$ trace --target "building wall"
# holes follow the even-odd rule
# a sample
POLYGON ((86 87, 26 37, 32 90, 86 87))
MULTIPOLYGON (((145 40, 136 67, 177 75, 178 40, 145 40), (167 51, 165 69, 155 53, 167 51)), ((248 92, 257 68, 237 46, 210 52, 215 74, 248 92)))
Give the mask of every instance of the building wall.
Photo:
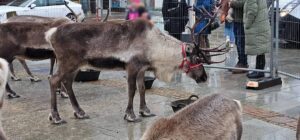
POLYGON ((157 9, 161 9, 162 7, 163 0, 155 0, 154 4, 154 8, 157 9))

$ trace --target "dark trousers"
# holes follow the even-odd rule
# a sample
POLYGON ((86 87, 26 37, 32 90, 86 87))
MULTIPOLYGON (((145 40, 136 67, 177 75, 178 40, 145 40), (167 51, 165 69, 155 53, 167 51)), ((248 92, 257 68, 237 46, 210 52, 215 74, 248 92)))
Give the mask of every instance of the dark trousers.
POLYGON ((265 67, 266 62, 265 55, 263 54, 259 55, 257 55, 256 58, 256 69, 262 69, 262 71, 265 67))
POLYGON ((244 27, 242 22, 234 22, 233 28, 234 28, 235 43, 237 45, 238 59, 238 64, 247 65, 248 65, 247 59, 247 55, 245 53, 245 36, 244 27))

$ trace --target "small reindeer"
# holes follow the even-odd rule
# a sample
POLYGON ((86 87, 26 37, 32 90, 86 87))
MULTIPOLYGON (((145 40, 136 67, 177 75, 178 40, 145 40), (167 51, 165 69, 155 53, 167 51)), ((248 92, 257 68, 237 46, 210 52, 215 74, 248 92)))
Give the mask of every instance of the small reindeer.
MULTIPOLYGON (((25 23, 23 22, 40 23, 50 23, 64 18, 59 18, 43 17, 37 16, 23 15, 19 15, 21 16, 17 16, 11 17, 7 20, 2 23, 20 22, 25 23)), ((24 59, 18 58, 17 58, 24 68, 29 76, 30 76, 30 80, 33 82, 37 82, 41 80, 40 79, 32 74, 27 65, 24 59)), ((10 63, 11 79, 12 79, 16 81, 22 80, 16 76, 14 71, 12 63, 10 63)), ((53 73, 53 71, 55 60, 54 58, 50 58, 50 74, 48 75, 52 75, 53 73)), ((77 22, 77 16, 73 10, 69 7, 67 2, 65 2, 65 5, 70 11, 72 13, 76 16, 76 19, 72 19, 77 22)), ((108 20, 109 14, 109 9, 104 19, 99 22, 106 22, 108 20)), ((66 20, 70 20, 68 19, 66 18, 66 20)), ((97 22, 96 21, 92 21, 95 22, 97 22)), ((98 22, 100 21, 97 21, 98 22)))
MULTIPOLYGON (((39 23, 48 23, 55 22, 55 21, 60 19, 56 18, 51 18, 47 17, 33 16, 22 15, 18 16, 15 16, 10 18, 3 23, 19 22, 24 23, 24 22, 39 23)), ((36 82, 40 81, 40 79, 32 74, 27 65, 24 59, 20 58, 17 58, 18 60, 22 65, 27 73, 30 77, 30 79, 32 82, 36 82)), ((16 81, 22 80, 16 76, 13 68, 13 64, 11 62, 10 64, 11 78, 12 79, 16 81)), ((51 61, 50 66, 50 71, 49 75, 51 75, 53 74, 53 70, 55 61, 55 58, 50 58, 51 61)), ((68 20, 70 19, 66 19, 64 20, 68 20)))
MULTIPOLYGON (((14 16, 9 18, 8 20, 4 21, 4 23, 17 22, 25 22, 42 23, 46 23, 55 22, 56 20, 60 20, 60 18, 43 17, 39 16, 23 15, 19 15, 21 16, 14 16)), ((37 82, 42 81, 37 77, 33 76, 33 75, 29 69, 24 59, 20 58, 17 58, 24 68, 29 76, 30 76, 30 80, 33 82, 37 82)), ((68 2, 66 1, 64 1, 65 6, 66 6, 75 17, 75 19, 65 19, 68 20, 73 20, 74 22, 78 22, 78 16, 81 14, 77 15, 68 5, 68 2)), ((16 76, 14 72, 13 65, 14 64, 10 63, 11 79, 17 81, 22 80, 16 76)), ((49 58, 51 59, 50 74, 51 76, 53 73, 53 69, 55 61, 55 59, 53 58, 49 58)), ((107 20, 108 16, 107 14, 107 17, 104 19, 107 20)))
POLYGON ((196 101, 192 104, 184 108, 173 115, 170 116, 170 117, 158 119, 152 126, 148 128, 140 140, 240 140, 242 135, 242 108, 240 102, 235 100, 227 99, 221 95, 215 94, 203 98, 196 101))
MULTIPOLYGON (((8 64, 4 59, 0 58, 0 116, 1 114, 1 112, 3 104, 3 96, 5 91, 5 87, 7 83, 7 80, 9 75, 9 71, 8 64)), ((2 121, 2 117, 1 115, 0 118, 0 140, 6 140, 5 134, 4 134, 1 121, 2 121)))
MULTIPOLYGON (((66 18, 55 19, 53 22, 42 23, 24 22, 15 22, 0 24, 0 57, 1 57, 8 61, 9 65, 16 58, 23 60, 25 59, 34 60, 55 59, 55 55, 54 55, 52 47, 45 41, 44 33, 51 28, 59 26, 63 24, 73 23, 74 22, 66 18)), ((8 83, 5 89, 9 92, 8 97, 13 98, 21 97, 15 93, 10 87, 8 83)))
MULTIPOLYGON (((0 57, 5 57, 10 64, 10 68, 12 72, 12 79, 19 80, 14 73, 12 62, 16 57, 23 66, 30 77, 31 81, 40 81, 38 77, 33 76, 28 67, 24 59, 37 60, 51 59, 50 75, 54 74, 53 73, 53 69, 55 61, 55 56, 53 55, 53 51, 49 46, 49 44, 45 41, 44 32, 50 28, 59 26, 63 24, 73 23, 75 22, 67 18, 54 18, 35 16, 24 15, 22 16, 16 16, 9 18, 5 23, 7 24, 0 25, 0 33, 7 31, 7 32, 0 35, 0 57), (15 54, 13 53, 9 56, 5 56, 6 48, 12 51, 18 48, 21 54, 15 54), (31 53, 29 57, 24 57, 22 53, 31 53), (9 39, 12 35, 13 40, 7 40, 8 37, 9 39), (24 52, 26 48, 28 52, 24 52), (48 52, 40 52, 43 50, 48 52), (9 26, 6 30, 3 29, 9 26), (13 27, 15 23, 16 28, 13 27), (20 39, 17 37, 24 37, 20 39), (51 57, 47 55, 52 54, 51 57), (3 30, 1 31, 1 25, 3 30), (30 58, 32 57, 38 57, 36 58, 30 58), (4 44, 8 43, 9 45, 4 44), (41 54, 46 53, 48 54, 41 54)), ((7 95, 11 98, 16 98, 20 97, 11 89, 8 84, 6 88, 10 94, 7 95)), ((67 94, 62 90, 61 95, 63 98, 67 98, 67 94)), ((109 16, 109 11, 105 18, 100 22, 106 22, 109 16)), ((75 16, 76 14, 69 8, 67 2, 66 5, 75 16)))

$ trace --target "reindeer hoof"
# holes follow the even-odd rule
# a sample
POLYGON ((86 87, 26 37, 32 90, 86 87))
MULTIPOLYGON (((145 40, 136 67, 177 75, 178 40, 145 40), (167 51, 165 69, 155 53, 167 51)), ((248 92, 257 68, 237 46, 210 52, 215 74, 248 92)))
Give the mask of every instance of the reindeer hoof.
POLYGON ((156 115, 149 112, 139 112, 142 117, 152 117, 156 116, 156 115))
POLYGON ((88 115, 83 111, 79 111, 81 112, 74 112, 74 115, 76 119, 89 119, 90 118, 89 115, 88 115))
POLYGON ((60 92, 61 98, 68 98, 69 97, 67 93, 65 92, 60 92))
POLYGON ((66 121, 61 119, 58 115, 58 117, 53 117, 52 114, 51 115, 50 113, 48 118, 50 122, 51 120, 52 124, 58 125, 66 123, 66 121))
POLYGON ((139 112, 142 117, 152 117, 157 115, 151 113, 150 109, 147 107, 141 107, 139 112))
POLYGON ((11 79, 14 81, 21 81, 21 78, 15 77, 16 76, 11 76, 11 79))
POLYGON ((15 93, 10 93, 7 95, 9 99, 17 98, 21 98, 19 97, 21 96, 15 93))
POLYGON ((30 77, 30 81, 33 82, 40 82, 42 80, 37 77, 30 77))
POLYGON ((124 119, 125 120, 127 120, 129 122, 140 122, 143 121, 139 118, 136 118, 135 115, 133 115, 125 114, 124 119))

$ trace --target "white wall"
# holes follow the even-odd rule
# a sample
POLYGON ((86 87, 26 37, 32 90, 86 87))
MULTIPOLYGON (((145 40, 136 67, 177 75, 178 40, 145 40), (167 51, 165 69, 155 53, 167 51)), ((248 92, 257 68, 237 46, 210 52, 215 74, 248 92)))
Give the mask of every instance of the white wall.
POLYGON ((162 7, 163 0, 155 0, 155 7, 153 8, 157 9, 161 9, 162 7))

